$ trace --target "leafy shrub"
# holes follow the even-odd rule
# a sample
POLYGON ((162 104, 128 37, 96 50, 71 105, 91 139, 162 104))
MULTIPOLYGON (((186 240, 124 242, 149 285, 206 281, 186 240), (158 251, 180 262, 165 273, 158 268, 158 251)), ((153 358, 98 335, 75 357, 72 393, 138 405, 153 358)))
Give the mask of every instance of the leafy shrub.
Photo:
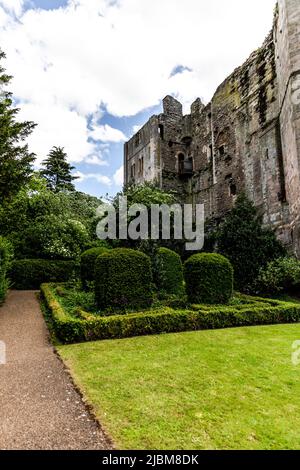
POLYGON ((122 310, 136 308, 143 308, 151 305, 152 301, 151 283, 152 281, 151 262, 148 256, 140 252, 134 250, 123 248, 108 251, 97 258, 95 264, 95 297, 98 308, 103 310, 111 308, 119 311, 122 310))
POLYGON ((71 219, 63 220, 58 217, 53 215, 49 216, 44 216, 39 218, 22 233, 26 242, 27 248, 22 250, 26 253, 26 257, 36 257, 44 259, 52 259, 71 260, 79 257, 89 240, 89 237, 85 226, 79 221, 71 219))
POLYGON ((252 291, 252 286, 259 273, 260 268, 264 267, 269 261, 285 255, 285 250, 272 231, 268 229, 263 228, 261 219, 258 215, 253 203, 249 201, 245 195, 240 195, 237 199, 236 204, 223 223, 217 236, 217 247, 218 251, 229 259, 233 266, 235 277, 235 286, 237 290, 249 292, 252 291))
POLYGON ((187 292, 189 301, 192 303, 209 304, 221 304, 228 303, 232 296, 233 292, 233 269, 229 260, 221 255, 208 253, 200 253, 192 256, 185 262, 184 271, 187 292))
POLYGON ((22 290, 39 289, 41 284, 47 282, 63 282, 75 279, 78 269, 77 264, 73 261, 26 259, 24 260, 17 260, 12 263, 10 273, 10 277, 14 288, 22 290))
POLYGON ((183 292, 183 268, 180 256, 175 252, 167 248, 159 248, 154 259, 154 263, 153 270, 156 284, 159 291, 163 291, 168 294, 177 294, 183 292))
POLYGON ((96 247, 85 251, 81 256, 81 264, 80 262, 81 270, 81 279, 83 288, 86 289, 89 282, 93 282, 95 279, 95 262, 98 256, 99 256, 109 250, 104 247, 96 247))
POLYGON ((4 301, 8 287, 7 273, 9 266, 10 261, 12 257, 12 249, 10 243, 4 238, 0 236, 0 304, 4 301))
POLYGON ((300 290, 300 263, 297 259, 285 257, 270 262, 265 268, 261 269, 256 282, 257 290, 259 292, 269 294, 278 294, 284 292, 292 294, 300 290))
MULTIPOLYGON (((55 193, 46 189, 46 181, 35 173, 28 184, 17 194, 15 198, 0 205, 0 233, 11 241, 14 247, 15 257, 19 259, 30 258, 43 258, 61 259, 61 249, 63 253, 63 259, 67 259, 65 249, 79 256, 81 252, 90 247, 91 242, 96 239, 96 225, 97 221, 96 210, 102 201, 94 197, 78 192, 63 192, 55 193), (75 226, 75 238, 71 232, 73 228, 68 230, 66 221, 79 221, 86 229, 82 237, 82 231, 79 225, 79 235, 75 226), (57 244, 57 238, 63 238, 63 243, 57 244), (52 253, 56 245, 59 251, 52 253), (37 225, 38 234, 33 233, 37 225), (46 246, 44 242, 50 240, 50 244, 46 246), (88 241, 86 244, 86 231, 88 235, 88 241)), ((72 222, 70 226, 74 227, 72 222)))
POLYGON ((248 297, 250 305, 246 303, 244 307, 228 306, 199 307, 194 310, 176 310, 166 307, 159 311, 152 311, 136 313, 125 315, 115 315, 107 317, 94 316, 82 311, 81 318, 73 318, 68 316, 61 304, 53 294, 53 287, 48 284, 43 284, 41 289, 57 338, 66 343, 121 338, 144 335, 211 329, 230 328, 235 327, 300 322, 300 303, 285 302, 248 297))

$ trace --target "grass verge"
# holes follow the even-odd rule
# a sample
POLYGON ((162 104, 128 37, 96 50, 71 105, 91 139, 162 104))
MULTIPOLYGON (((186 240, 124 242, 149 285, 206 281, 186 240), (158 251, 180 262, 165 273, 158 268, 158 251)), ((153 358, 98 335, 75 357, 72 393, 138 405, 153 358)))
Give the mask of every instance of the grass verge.
POLYGON ((57 347, 59 352, 88 401, 93 405, 96 415, 113 438, 117 448, 125 449, 300 449, 300 429, 300 366, 293 365, 291 359, 293 341, 300 339, 300 325, 294 324, 192 332, 95 342, 57 347))

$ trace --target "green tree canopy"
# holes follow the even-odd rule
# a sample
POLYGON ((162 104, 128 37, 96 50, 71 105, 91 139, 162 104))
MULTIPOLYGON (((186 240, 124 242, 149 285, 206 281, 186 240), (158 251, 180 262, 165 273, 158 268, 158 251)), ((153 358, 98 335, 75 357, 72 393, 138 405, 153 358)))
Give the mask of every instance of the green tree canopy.
POLYGON ((96 227, 98 219, 96 212, 97 207, 103 202, 97 198, 80 192, 60 192, 56 193, 47 189, 45 180, 38 174, 34 174, 30 180, 11 201, 6 201, 0 207, 0 235, 6 236, 11 242, 14 248, 15 256, 19 258, 30 257, 61 258, 65 247, 65 257, 72 255, 77 256, 80 250, 93 246, 97 246, 99 242, 96 236, 96 227))
POLYGON ((47 186, 50 190, 55 192, 66 191, 75 191, 75 188, 72 182, 78 178, 72 175, 72 171, 75 167, 70 165, 67 160, 67 155, 62 147, 54 147, 50 151, 47 159, 43 161, 42 165, 45 168, 41 170, 41 175, 45 178, 47 182, 47 186))
POLYGON ((176 202, 175 193, 162 190, 155 184, 148 182, 144 182, 146 183, 136 185, 132 184, 125 186, 123 191, 118 193, 113 199, 113 203, 116 208, 118 208, 119 196, 126 196, 127 198, 128 206, 135 204, 142 204, 149 208, 150 208, 152 204, 163 205, 161 204, 166 204, 170 205, 176 202))
MULTIPOLYGON (((0 202, 11 199, 20 190, 22 186, 28 182, 32 173, 32 165, 36 156, 28 151, 28 145, 24 143, 25 139, 30 135, 36 125, 32 122, 27 121, 23 122, 17 122, 16 117, 20 109, 13 107, 12 93, 6 91, 6 87, 10 82, 12 77, 6 74, 4 69, 0 64, 0 202)), ((5 59, 5 54, 0 50, 0 60, 5 59)))

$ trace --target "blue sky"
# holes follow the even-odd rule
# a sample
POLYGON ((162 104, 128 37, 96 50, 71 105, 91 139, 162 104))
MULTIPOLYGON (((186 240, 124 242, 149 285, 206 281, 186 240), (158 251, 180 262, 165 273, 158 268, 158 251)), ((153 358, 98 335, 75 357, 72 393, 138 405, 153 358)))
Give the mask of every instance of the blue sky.
POLYGON ((167 93, 176 96, 183 104, 185 112, 198 96, 205 102, 209 101, 216 88, 235 67, 241 64, 254 49, 260 46, 271 27, 275 0, 254 0, 250 3, 235 0, 128 0, 0 0, 0 43, 7 56, 5 67, 14 77, 10 87, 20 107, 20 118, 36 121, 38 126, 29 140, 30 149, 37 154, 37 165, 43 160, 52 146, 64 146, 80 180, 76 184, 78 189, 98 196, 111 195, 120 190, 122 183, 123 145, 128 138, 154 114, 161 112, 161 100, 167 93))
POLYGON ((33 5, 39 8, 45 9, 48 10, 58 8, 61 6, 65 6, 67 4, 67 0, 31 0, 33 5))

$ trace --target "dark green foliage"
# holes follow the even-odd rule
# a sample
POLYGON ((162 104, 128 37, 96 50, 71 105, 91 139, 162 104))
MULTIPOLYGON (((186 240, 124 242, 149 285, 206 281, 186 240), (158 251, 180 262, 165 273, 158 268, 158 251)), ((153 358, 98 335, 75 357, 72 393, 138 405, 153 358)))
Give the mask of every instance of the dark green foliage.
POLYGON ((300 263, 297 259, 290 257, 286 257, 272 261, 265 267, 260 270, 259 275, 255 283, 257 292, 274 295, 282 293, 300 295, 300 263))
POLYGON ((174 192, 168 192, 161 189, 155 184, 148 182, 146 182, 142 184, 128 184, 122 192, 117 193, 113 200, 113 203, 116 209, 118 209, 119 201, 119 196, 126 196, 127 198, 128 207, 134 204, 142 204, 149 208, 150 208, 152 204, 157 205, 165 204, 170 205, 176 202, 174 192))
POLYGON ((262 227, 262 220, 258 215, 253 203, 249 201, 245 195, 240 195, 237 200, 235 206, 227 217, 221 227, 217 237, 218 251, 229 259, 234 267, 235 279, 235 286, 237 290, 246 291, 250 291, 261 267, 265 266, 271 260, 284 256, 285 250, 272 231, 262 227))
MULTIPOLYGON (((31 134, 35 126, 34 122, 17 122, 16 119, 19 109, 13 107, 13 103, 12 94, 4 89, 9 83, 12 77, 6 75, 4 68, 0 65, 0 89, 1 93, 0 98, 0 203, 11 199, 22 187, 29 179, 32 172, 32 165, 36 156, 28 151, 28 146, 24 144, 25 139, 31 134)), ((0 51, 0 60, 5 59, 5 54, 0 51)))
POLYGON ((166 308, 158 312, 153 311, 123 315, 115 315, 107 317, 95 316, 88 316, 82 311, 82 318, 73 318, 68 316, 54 295, 52 285, 42 285, 41 290, 51 317, 55 333, 58 339, 65 343, 121 338, 136 336, 209 329, 216 329, 249 326, 300 322, 300 303, 283 302, 272 300, 255 298, 251 297, 249 303, 244 306, 221 306, 217 307, 199 306, 193 310, 174 310, 166 308))
POLYGON ((101 203, 100 199, 78 192, 63 192, 55 193, 46 189, 45 181, 35 174, 29 184, 21 190, 11 202, 0 205, 0 233, 9 239, 13 245, 16 258, 32 258, 63 259, 78 258, 83 251, 98 242, 96 238, 96 209, 101 203))
POLYGON ((86 247, 89 241, 89 237, 85 226, 78 220, 67 219, 63 220, 61 217, 51 216, 39 217, 35 222, 35 224, 26 228, 23 233, 24 240, 27 244, 21 248, 26 258, 56 259, 66 260, 79 259, 81 253, 86 247))
POLYGON ((181 259, 179 255, 175 252, 166 248, 162 247, 157 250, 156 255, 154 259, 153 266, 154 279, 157 287, 160 292, 163 291, 168 294, 178 294, 183 292, 183 269, 181 259))
POLYGON ((39 289, 41 284, 47 282, 64 282, 76 279, 78 271, 78 267, 76 263, 72 261, 55 261, 35 259, 25 259, 23 260, 17 260, 13 262, 10 271, 10 278, 14 289, 24 290, 39 289))
POLYGON ((228 259, 219 254, 205 253, 192 255, 185 263, 184 268, 184 273, 188 298, 191 303, 210 304, 225 304, 229 302, 233 294, 233 269, 231 264, 228 259))
POLYGON ((93 282, 95 279, 95 262, 98 257, 102 254, 108 251, 108 248, 104 247, 96 247, 85 251, 81 256, 81 279, 83 288, 86 289, 89 282, 93 282))
POLYGON ((12 256, 12 249, 10 243, 4 238, 0 236, 0 304, 4 301, 6 294, 8 286, 7 273, 12 256))
POLYGON ((62 147, 53 147, 50 152, 47 159, 43 161, 43 166, 46 168, 41 171, 41 175, 45 178, 47 182, 47 186, 50 190, 55 192, 66 191, 75 191, 75 188, 72 182, 78 178, 73 176, 72 175, 72 171, 75 167, 70 165, 67 160, 67 155, 62 147))
POLYGON ((97 305, 100 310, 105 310, 109 309, 126 312, 127 309, 142 308, 148 307, 152 302, 151 282, 152 282, 151 262, 149 257, 143 253, 129 249, 121 248, 108 251, 97 258, 95 265, 95 297, 97 305))

